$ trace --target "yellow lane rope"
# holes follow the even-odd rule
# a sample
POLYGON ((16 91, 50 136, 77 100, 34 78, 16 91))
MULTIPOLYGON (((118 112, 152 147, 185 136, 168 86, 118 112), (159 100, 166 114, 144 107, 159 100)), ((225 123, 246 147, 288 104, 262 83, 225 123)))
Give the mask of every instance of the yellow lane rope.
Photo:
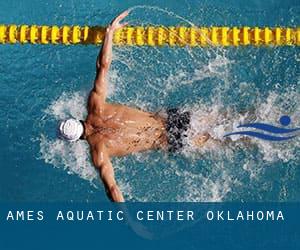
MULTIPOLYGON (((152 46, 189 46, 193 47, 198 46, 243 46, 247 45, 260 46, 300 46, 300 27, 206 27, 185 27, 181 26, 177 27, 151 26, 145 27, 137 26, 135 27, 127 27, 117 31, 114 36, 114 44, 119 45, 152 46)), ((0 25, 0 44, 14 44, 19 43, 23 44, 27 43, 36 44, 62 44, 66 45, 85 44, 99 44, 103 42, 105 31, 105 27, 71 26, 48 26, 26 25, 0 25)))

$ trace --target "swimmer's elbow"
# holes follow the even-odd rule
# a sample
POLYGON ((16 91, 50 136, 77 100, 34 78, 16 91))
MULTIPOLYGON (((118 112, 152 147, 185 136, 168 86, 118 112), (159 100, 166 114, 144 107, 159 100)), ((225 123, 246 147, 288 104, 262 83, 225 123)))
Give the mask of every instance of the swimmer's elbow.
POLYGON ((93 154, 92 156, 92 160, 95 168, 99 170, 101 175, 102 177, 103 173, 101 174, 101 172, 105 172, 105 169, 107 169, 107 167, 104 163, 103 159, 98 156, 100 155, 96 154, 93 154))
POLYGON ((96 69, 98 73, 100 70, 104 70, 108 71, 109 68, 111 64, 111 59, 106 57, 103 58, 99 60, 100 59, 97 59, 96 64, 96 69))
POLYGON ((112 62, 111 58, 110 58, 106 56, 107 57, 102 58, 102 59, 99 65, 100 67, 99 66, 98 70, 102 69, 100 70, 108 70, 111 64, 111 60, 112 62))

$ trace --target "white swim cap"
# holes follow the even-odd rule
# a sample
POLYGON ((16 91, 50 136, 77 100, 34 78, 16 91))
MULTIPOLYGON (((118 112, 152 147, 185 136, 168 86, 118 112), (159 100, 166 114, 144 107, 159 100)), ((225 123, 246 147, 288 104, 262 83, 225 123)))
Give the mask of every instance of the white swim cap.
POLYGON ((79 120, 71 118, 60 122, 59 127, 59 137, 65 140, 73 142, 78 140, 80 138, 84 131, 84 129, 83 125, 79 120))

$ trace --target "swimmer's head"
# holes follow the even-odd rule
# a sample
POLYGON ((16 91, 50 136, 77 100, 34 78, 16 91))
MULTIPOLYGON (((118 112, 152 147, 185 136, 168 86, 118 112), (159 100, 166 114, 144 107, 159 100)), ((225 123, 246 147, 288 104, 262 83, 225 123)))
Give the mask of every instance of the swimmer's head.
POLYGON ((72 142, 76 141, 80 139, 84 132, 84 126, 82 122, 76 119, 70 118, 71 119, 64 120, 59 123, 58 130, 58 135, 61 139, 72 142))

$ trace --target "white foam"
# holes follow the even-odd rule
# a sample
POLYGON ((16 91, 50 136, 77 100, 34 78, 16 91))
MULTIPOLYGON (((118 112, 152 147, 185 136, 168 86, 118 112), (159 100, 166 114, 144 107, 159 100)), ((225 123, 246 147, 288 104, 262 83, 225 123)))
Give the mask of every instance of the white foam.
MULTIPOLYGON (((279 124, 279 119, 283 114, 287 114, 292 118, 292 127, 300 127, 300 105, 299 107, 300 99, 300 93, 298 93, 292 89, 287 89, 286 91, 280 94, 273 92, 270 93, 266 101, 260 104, 257 109, 257 121, 267 121, 270 123, 277 125, 279 124)), ((294 139, 286 142, 287 143, 274 143, 261 140, 255 140, 255 142, 263 154, 265 161, 273 161, 280 160, 284 162, 288 162, 290 160, 300 160, 299 156, 300 155, 296 153, 300 146, 300 138, 299 136, 294 139)))
MULTIPOLYGON (((254 114, 249 113, 241 114, 233 110, 225 109, 223 104, 218 100, 209 105, 200 102, 192 107, 185 106, 184 109, 192 111, 192 120, 188 138, 194 138, 196 134, 207 132, 216 140, 208 142, 203 148, 195 148, 190 141, 186 142, 189 147, 185 148, 184 154, 191 159, 190 167, 197 163, 198 157, 212 160, 213 164, 210 175, 205 176, 201 173, 196 173, 180 167, 177 162, 169 159, 166 155, 151 157, 144 153, 139 153, 130 157, 130 164, 126 164, 120 160, 114 160, 114 166, 120 187, 124 193, 127 200, 150 201, 157 201, 166 199, 150 192, 140 195, 139 190, 143 188, 143 170, 133 168, 136 163, 147 162, 143 165, 148 169, 155 168, 163 161, 167 167, 159 174, 171 178, 175 172, 179 179, 177 184, 181 190, 172 200, 181 201, 219 201, 224 200, 238 181, 232 174, 233 165, 222 165, 235 157, 235 152, 237 145, 251 156, 251 150, 248 145, 239 142, 235 145, 223 145, 224 133, 230 132, 238 125, 254 117, 255 121, 277 123, 280 116, 285 112, 291 114, 295 127, 300 125, 299 120, 300 111, 299 107, 300 95, 294 91, 288 89, 286 93, 278 94, 271 92, 265 100, 257 103, 254 114), (140 182, 132 184, 131 178, 141 178, 140 182)), ((76 174, 81 178, 91 182, 98 181, 98 176, 90 161, 88 145, 84 142, 80 141, 72 144, 56 139, 49 138, 45 135, 41 135, 40 142, 40 149, 41 157, 46 163, 65 170, 70 174, 76 174)), ((286 162, 299 159, 297 152, 300 146, 300 140, 296 139, 288 144, 276 144, 251 138, 251 143, 257 146, 263 158, 255 161, 250 157, 241 163, 240 169, 248 173, 252 181, 258 180, 265 162, 273 162, 279 160, 286 162)), ((52 119, 63 119, 72 116, 82 119, 86 114, 86 94, 74 93, 63 93, 61 97, 54 101, 45 112, 52 119)), ((238 141, 241 137, 233 139, 238 141)), ((143 103, 146 108, 147 103, 143 103)))
POLYGON ((40 142, 40 148, 41 158, 47 163, 52 165, 56 167, 62 168, 67 171, 68 174, 76 174, 82 178, 91 182, 91 184, 98 175, 94 168, 91 164, 90 161, 88 145, 84 141, 79 141, 75 143, 69 143, 58 139, 52 140, 48 139, 45 135, 41 135, 40 142))
POLYGON ((45 113, 59 120, 66 119, 70 117, 73 117, 79 119, 84 119, 87 114, 86 107, 85 109, 86 103, 87 93, 81 93, 77 92, 73 93, 66 93, 64 92, 56 101, 52 102, 50 106, 45 110, 45 113))
MULTIPOLYGON (((187 154, 197 151, 202 153, 208 150, 220 150, 221 143, 225 140, 224 135, 233 131, 240 131, 247 130, 243 128, 237 129, 238 126, 248 121, 270 123, 279 126, 278 122, 280 117, 287 112, 291 116, 294 127, 299 127, 299 120, 300 108, 298 104, 300 101, 300 94, 287 89, 286 93, 278 94, 271 92, 264 102, 258 102, 253 112, 248 112, 241 114, 236 111, 228 109, 224 111, 224 105, 218 101, 210 105, 199 103, 193 107, 185 107, 185 110, 192 110, 191 123, 191 128, 188 132, 188 136, 186 142, 185 142, 188 147, 186 147, 184 152, 187 154), (193 140, 199 135, 203 134, 208 133, 215 141, 207 144, 202 148, 195 147, 193 140), (290 106, 291 110, 286 109, 290 106)), ((298 137, 291 141, 284 143, 276 143, 253 138, 249 138, 251 143, 257 145, 260 151, 263 155, 265 161, 272 161, 281 160, 285 162, 292 160, 298 157, 295 152, 300 145, 300 138, 298 137)), ((240 141, 241 138, 245 138, 247 136, 235 135, 230 137, 232 141, 240 141)), ((248 143, 238 144, 243 147, 247 151, 248 143)))
MULTIPOLYGON (((204 201, 208 202, 215 201, 222 201, 231 190, 231 186, 233 181, 228 173, 224 167, 215 165, 212 172, 218 172, 217 174, 206 177, 201 174, 194 174, 190 172, 185 170, 179 172, 179 175, 183 177, 183 183, 184 181, 183 188, 184 192, 183 195, 179 195, 177 198, 178 201, 191 201, 195 202, 204 201)), ((218 164, 223 164, 222 162, 218 164)))
MULTIPOLYGON (((70 174, 76 174, 84 179, 92 182, 97 176, 97 174, 94 168, 91 164, 89 155, 89 151, 87 143, 83 141, 78 141, 74 143, 66 142, 57 138, 52 139, 41 133, 40 142, 40 158, 44 160, 47 163, 65 170, 70 174)), ((63 93, 57 100, 53 101, 49 107, 45 110, 45 114, 48 116, 48 120, 54 119, 56 125, 59 120, 69 118, 70 116, 79 119, 84 119, 86 115, 86 99, 87 95, 76 92, 74 93, 63 93)), ((54 132, 56 128, 52 128, 54 132)))
MULTIPOLYGON (((183 109, 188 110, 192 112, 191 128, 188 132, 184 154, 186 158, 183 166, 175 159, 163 153, 157 154, 140 153, 123 158, 114 158, 113 163, 117 180, 127 200, 145 201, 225 201, 233 191, 235 186, 242 187, 241 176, 247 175, 253 181, 259 180, 265 166, 275 161, 300 161, 299 154, 300 138, 281 144, 276 144, 256 139, 250 139, 251 145, 240 142, 241 136, 230 137, 235 143, 224 144, 224 134, 235 130, 238 125, 250 121, 264 122, 277 124, 280 116, 285 113, 291 115, 295 127, 300 127, 300 97, 299 90, 291 88, 279 94, 274 91, 264 98, 259 92, 255 83, 240 82, 238 91, 241 96, 255 96, 253 106, 254 112, 238 113, 234 107, 228 108, 225 101, 231 86, 229 79, 231 75, 230 67, 236 63, 228 58, 223 49, 213 50, 209 48, 194 50, 187 48, 173 48, 169 50, 164 47, 164 54, 158 48, 114 48, 114 57, 113 68, 110 72, 109 83, 109 96, 113 99, 120 100, 128 105, 136 106, 146 110, 156 110, 167 106, 170 95, 180 87, 190 87, 197 82, 209 79, 218 81, 214 86, 214 92, 209 101, 202 101, 196 100, 193 105, 184 105, 183 109), (207 132, 215 140, 209 140, 204 147, 196 148, 192 142, 196 135, 207 132), (127 92, 129 84, 136 84, 135 92, 127 92), (242 159, 237 158, 237 149, 243 151, 244 155, 242 159), (203 161, 203 166, 210 168, 202 170, 199 161, 203 161), (252 145, 260 150, 257 154, 254 150, 252 145), (150 99, 148 92, 144 86, 152 93, 150 99), (193 63, 192 67, 186 67, 188 63, 193 63)), ((98 181, 98 176, 90 161, 88 145, 82 141, 70 144, 46 135, 40 135, 40 149, 41 157, 45 162, 91 182, 98 181)), ((86 115, 86 103, 87 93, 74 93, 64 93, 58 99, 53 101, 45 111, 46 121, 56 121, 72 116, 83 120, 86 115)), ((160 11, 178 19, 187 21, 166 10, 160 11)), ((144 10, 144 6, 132 8, 144 10)), ((149 8, 151 12, 158 9, 149 8)))

